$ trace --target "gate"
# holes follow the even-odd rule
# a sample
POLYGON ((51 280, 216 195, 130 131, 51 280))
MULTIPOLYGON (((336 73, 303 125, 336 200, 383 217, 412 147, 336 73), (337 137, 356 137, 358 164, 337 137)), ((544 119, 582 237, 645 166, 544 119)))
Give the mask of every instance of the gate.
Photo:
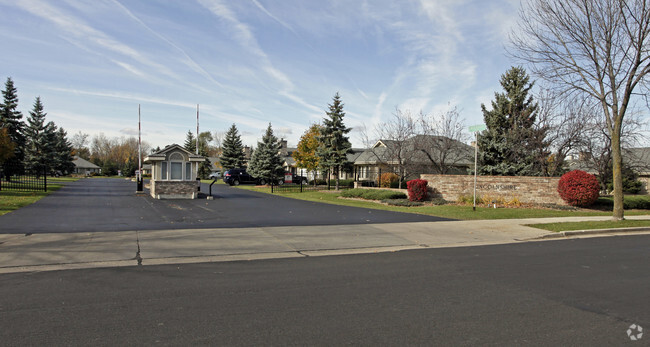
POLYGON ((47 169, 37 170, 32 170, 24 168, 22 165, 11 165, 7 163, 0 167, 0 190, 25 191, 47 191, 47 169))

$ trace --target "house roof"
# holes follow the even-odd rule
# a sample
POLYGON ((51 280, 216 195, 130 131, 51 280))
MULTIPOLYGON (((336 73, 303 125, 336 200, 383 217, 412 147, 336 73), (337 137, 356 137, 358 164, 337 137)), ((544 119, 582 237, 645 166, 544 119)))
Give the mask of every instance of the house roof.
POLYGON ((100 167, 84 159, 77 156, 74 156, 73 163, 74 164, 76 168, 83 169, 100 169, 100 167))
MULTIPOLYGON (((410 138, 403 143, 403 150, 408 152, 415 151, 410 155, 410 160, 416 163, 427 163, 431 161, 428 157, 421 149, 425 149, 434 159, 440 158, 444 155, 447 161, 456 165, 469 165, 473 164, 473 147, 456 140, 441 136, 425 135, 417 135, 410 138)), ((392 140, 382 140, 376 142, 371 148, 366 150, 357 157, 355 163, 357 165, 374 165, 382 163, 387 164, 397 164, 395 153, 399 150, 400 142, 392 140)))
POLYGON ((166 159, 166 155, 170 152, 179 150, 185 153, 188 157, 190 161, 202 161, 206 159, 204 157, 193 153, 189 151, 183 147, 177 144, 172 144, 157 152, 151 154, 144 158, 145 161, 162 161, 166 159))

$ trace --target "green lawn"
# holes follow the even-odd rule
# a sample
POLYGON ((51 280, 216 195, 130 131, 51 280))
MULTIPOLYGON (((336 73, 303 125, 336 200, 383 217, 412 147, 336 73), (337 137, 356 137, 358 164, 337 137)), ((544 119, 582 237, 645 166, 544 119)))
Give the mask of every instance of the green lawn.
MULTIPOLYGON (((423 214, 428 215, 453 219, 468 220, 495 219, 536 218, 553 217, 586 216, 607 216, 611 215, 611 211, 593 210, 565 210, 541 208, 496 208, 478 207, 474 212, 472 206, 454 205, 426 206, 410 207, 390 206, 371 201, 365 201, 339 198, 339 192, 326 191, 315 191, 299 193, 278 193, 277 195, 297 199, 341 205, 392 211, 423 214)), ((256 191, 266 193, 270 193, 270 187, 264 187, 248 185, 241 185, 237 188, 256 191)), ((632 210, 626 211, 626 215, 643 215, 650 214, 650 211, 644 210, 632 210)))
POLYGON ((596 221, 574 222, 555 223, 535 224, 527 225, 529 226, 554 232, 578 230, 606 229, 615 228, 640 227, 650 227, 650 220, 631 220, 618 221, 596 221))
POLYGON ((48 177, 47 182, 47 192, 40 191, 38 192, 29 192, 9 190, 4 190, 0 191, 0 216, 33 203, 61 188, 65 183, 77 181, 80 178, 66 177, 60 177, 52 178, 48 177))

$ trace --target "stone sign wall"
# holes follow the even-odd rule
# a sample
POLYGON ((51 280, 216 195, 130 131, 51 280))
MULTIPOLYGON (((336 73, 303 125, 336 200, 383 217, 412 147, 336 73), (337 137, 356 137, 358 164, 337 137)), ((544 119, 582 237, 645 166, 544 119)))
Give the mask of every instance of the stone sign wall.
MULTIPOLYGON (((549 203, 566 205, 557 192, 559 177, 536 177, 514 176, 477 176, 477 196, 486 197, 500 197, 507 201, 517 199, 523 203, 549 203)), ((457 201, 460 196, 473 196, 474 182, 474 176, 470 175, 439 175, 423 174, 420 178, 428 181, 428 186, 433 193, 433 197, 441 197, 449 201, 457 201)))

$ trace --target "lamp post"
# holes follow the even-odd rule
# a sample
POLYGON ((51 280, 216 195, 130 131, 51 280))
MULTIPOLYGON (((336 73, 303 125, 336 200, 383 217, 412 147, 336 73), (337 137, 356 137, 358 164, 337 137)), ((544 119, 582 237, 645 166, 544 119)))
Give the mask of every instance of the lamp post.
POLYGON ((477 167, 478 145, 478 132, 486 130, 486 126, 484 124, 480 124, 478 125, 470 126, 468 131, 476 133, 475 134, 475 158, 474 165, 475 163, 474 170, 474 178, 473 199, 473 211, 476 211, 476 201, 477 179, 477 167))

